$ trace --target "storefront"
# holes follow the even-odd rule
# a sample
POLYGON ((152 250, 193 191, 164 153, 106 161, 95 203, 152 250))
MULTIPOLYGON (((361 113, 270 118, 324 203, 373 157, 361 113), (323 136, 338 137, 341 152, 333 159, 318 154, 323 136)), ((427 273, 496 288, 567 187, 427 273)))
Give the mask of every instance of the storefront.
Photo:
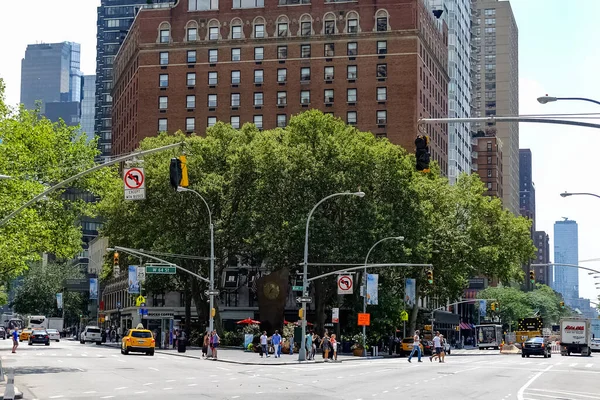
POLYGON ((156 341, 156 345, 160 348, 165 348, 169 346, 170 340, 170 332, 177 328, 174 324, 174 319, 175 315, 174 310, 163 308, 147 308, 147 315, 144 315, 142 322, 145 328, 153 332, 156 341))

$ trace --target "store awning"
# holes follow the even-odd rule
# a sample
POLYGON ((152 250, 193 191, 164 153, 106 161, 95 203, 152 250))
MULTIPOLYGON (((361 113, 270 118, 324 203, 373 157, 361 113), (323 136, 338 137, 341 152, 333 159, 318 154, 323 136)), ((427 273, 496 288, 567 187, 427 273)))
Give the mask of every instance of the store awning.
POLYGON ((459 324, 460 328, 460 329, 464 330, 468 330, 472 329, 471 325, 467 323, 462 322, 459 324))

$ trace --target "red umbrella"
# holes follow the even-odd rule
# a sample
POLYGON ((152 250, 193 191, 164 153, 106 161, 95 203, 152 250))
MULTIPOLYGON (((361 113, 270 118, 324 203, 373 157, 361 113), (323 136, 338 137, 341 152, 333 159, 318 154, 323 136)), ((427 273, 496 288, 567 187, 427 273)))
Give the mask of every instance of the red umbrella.
POLYGON ((245 324, 249 325, 250 324, 260 324, 260 321, 257 321, 250 318, 247 318, 243 320, 237 322, 237 324, 245 324))

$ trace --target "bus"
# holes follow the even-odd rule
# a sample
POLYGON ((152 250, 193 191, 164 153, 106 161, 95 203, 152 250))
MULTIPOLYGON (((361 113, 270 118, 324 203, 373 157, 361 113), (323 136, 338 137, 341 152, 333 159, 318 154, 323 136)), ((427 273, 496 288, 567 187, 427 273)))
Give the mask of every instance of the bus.
POLYGON ((48 327, 48 321, 46 317, 37 315, 33 315, 28 317, 28 322, 27 326, 29 329, 38 328, 42 328, 47 329, 48 327))

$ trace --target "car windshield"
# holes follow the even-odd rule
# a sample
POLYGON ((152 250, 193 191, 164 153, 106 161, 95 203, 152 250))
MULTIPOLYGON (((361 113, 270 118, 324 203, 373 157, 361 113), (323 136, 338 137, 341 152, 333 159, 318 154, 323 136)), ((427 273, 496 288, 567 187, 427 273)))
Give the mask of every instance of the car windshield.
POLYGON ((137 331, 133 331, 132 333, 131 331, 131 336, 135 338, 151 338, 152 336, 151 332, 137 331))
POLYGON ((98 328, 87 328, 87 332, 90 333, 99 333, 102 331, 98 328))
POLYGON ((526 341, 528 342, 525 343, 543 343, 543 338, 539 338, 535 337, 537 338, 532 338, 526 341))
POLYGON ((35 331, 34 330, 33 335, 42 336, 47 334, 47 332, 45 331, 35 331))

